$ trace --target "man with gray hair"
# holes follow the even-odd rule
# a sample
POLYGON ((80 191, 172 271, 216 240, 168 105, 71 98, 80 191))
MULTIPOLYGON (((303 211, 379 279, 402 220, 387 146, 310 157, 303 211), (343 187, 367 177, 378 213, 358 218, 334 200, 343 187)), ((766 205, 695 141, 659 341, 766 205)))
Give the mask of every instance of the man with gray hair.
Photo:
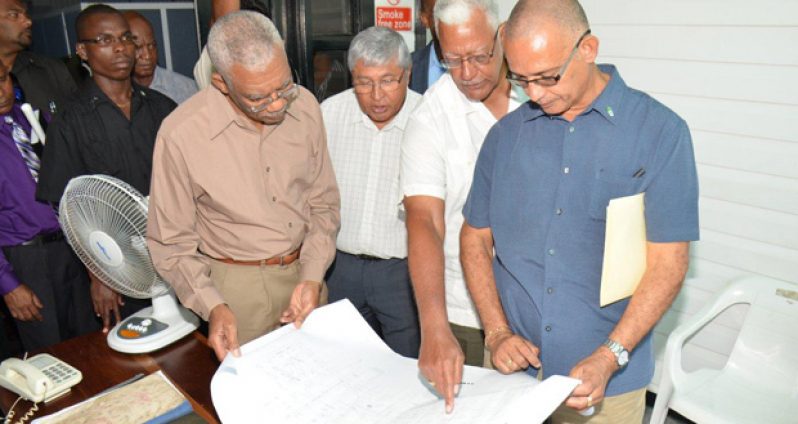
POLYGON ((348 63, 354 87, 327 99, 321 107, 327 133, 331 158, 341 193, 341 230, 338 236, 336 259, 328 274, 327 280, 330 302, 347 298, 355 305, 366 320, 394 351, 408 357, 417 357, 420 340, 417 314, 407 266, 407 239, 404 222, 398 214, 400 145, 409 115, 421 99, 421 95, 407 89, 411 66, 409 52, 401 35, 388 28, 372 27, 357 34, 352 41, 348 53, 348 63))
POLYGON ((459 253, 459 232, 463 222, 462 210, 471 183, 475 160, 486 134, 499 118, 518 107, 525 98, 518 96, 504 77, 505 69, 501 45, 497 42, 498 22, 495 3, 490 0, 438 0, 433 11, 441 51, 442 63, 449 71, 426 91, 422 101, 410 117, 403 141, 401 159, 401 190, 407 215, 409 267, 418 307, 422 335, 419 362, 420 371, 445 398, 447 411, 452 411, 456 387, 460 384, 463 364, 483 365, 485 341, 491 341, 495 329, 487 328, 487 334, 483 333, 481 322, 464 282, 459 253))
POLYGON ((184 103, 165 120, 159 132, 154 155, 147 239, 156 269, 174 288, 181 301, 209 322, 209 343, 221 361, 229 351, 238 356, 238 346, 278 327, 280 323, 294 322, 298 327, 315 306, 326 299, 323 277, 335 254, 335 235, 339 226, 339 195, 330 160, 319 106, 312 94, 294 83, 280 36, 270 19, 256 12, 238 11, 220 18, 209 33, 208 48, 215 69, 211 85, 184 103))

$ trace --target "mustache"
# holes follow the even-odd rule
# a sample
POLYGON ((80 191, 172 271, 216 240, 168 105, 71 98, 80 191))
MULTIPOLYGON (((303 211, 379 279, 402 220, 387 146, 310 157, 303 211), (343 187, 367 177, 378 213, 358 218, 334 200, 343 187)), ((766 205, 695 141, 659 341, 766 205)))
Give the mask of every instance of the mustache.
POLYGON ((465 81, 461 80, 461 85, 466 86, 474 86, 479 84, 483 82, 484 80, 481 79, 479 80, 465 81))

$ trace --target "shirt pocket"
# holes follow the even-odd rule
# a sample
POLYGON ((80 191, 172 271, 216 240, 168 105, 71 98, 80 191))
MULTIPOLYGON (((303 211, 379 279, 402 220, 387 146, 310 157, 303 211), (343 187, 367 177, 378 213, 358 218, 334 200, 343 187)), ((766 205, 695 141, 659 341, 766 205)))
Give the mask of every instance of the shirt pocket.
POLYGON ((89 137, 83 147, 83 158, 87 171, 92 174, 101 174, 118 177, 119 175, 122 161, 118 152, 113 144, 114 140, 109 139, 103 140, 95 140, 89 137))
POLYGON ((593 189, 590 196, 590 200, 588 212, 591 218, 596 220, 605 221, 606 219, 607 207, 611 199, 633 195, 638 193, 638 184, 639 180, 631 177, 624 177, 605 172, 599 172, 593 182, 593 189))

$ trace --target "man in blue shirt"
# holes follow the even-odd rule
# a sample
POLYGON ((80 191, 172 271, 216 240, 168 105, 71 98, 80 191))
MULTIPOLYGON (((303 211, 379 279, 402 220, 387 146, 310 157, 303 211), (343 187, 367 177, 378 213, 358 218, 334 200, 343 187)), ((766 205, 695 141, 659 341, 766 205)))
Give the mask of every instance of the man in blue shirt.
POLYGON ((441 50, 434 23, 434 14, 435 0, 423 0, 419 2, 419 17, 422 25, 430 30, 432 39, 423 49, 417 50, 412 53, 412 61, 413 69, 410 80, 410 89, 420 94, 424 94, 429 86, 432 86, 446 71, 440 61, 440 54, 441 50))
POLYGON ((674 113, 644 93, 627 87, 614 66, 595 64, 599 42, 590 32, 584 12, 576 0, 523 0, 516 5, 502 35, 511 82, 524 88, 532 101, 503 118, 491 130, 480 153, 469 198, 464 209, 465 221, 461 235, 461 258, 468 286, 486 331, 486 342, 498 371, 509 373, 524 369, 540 360, 544 375, 567 374, 583 381, 553 417, 554 422, 640 423, 643 415, 645 388, 652 378, 654 365, 650 331, 678 294, 687 269, 689 241, 698 239, 697 180, 691 140, 686 123, 674 113), (647 268, 633 297, 604 307, 598 306, 608 200, 645 192, 647 268))

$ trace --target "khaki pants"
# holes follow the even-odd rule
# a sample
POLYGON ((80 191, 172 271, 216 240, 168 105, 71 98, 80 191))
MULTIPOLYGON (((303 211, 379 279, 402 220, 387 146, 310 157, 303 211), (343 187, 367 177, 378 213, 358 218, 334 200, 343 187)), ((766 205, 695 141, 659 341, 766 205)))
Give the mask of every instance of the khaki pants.
MULTIPOLYGON (((298 260, 286 266, 274 265, 257 266, 228 264, 211 259, 210 279, 236 317, 239 343, 244 344, 281 326, 279 319, 282 313, 289 306, 292 293, 299 281, 300 264, 298 260)), ((323 283, 319 306, 327 302, 327 286, 323 283)))
POLYGON ((643 419, 645 407, 645 397, 646 389, 643 388, 638 390, 610 397, 606 397, 601 403, 594 405, 595 411, 593 415, 586 417, 581 415, 574 409, 561 405, 554 413, 551 418, 551 424, 640 424, 643 419))
POLYGON ((450 327, 462 350, 465 356, 465 365, 481 366, 482 367, 493 369, 490 357, 490 353, 484 346, 484 333, 482 329, 463 326, 458 325, 450 322, 450 327))

